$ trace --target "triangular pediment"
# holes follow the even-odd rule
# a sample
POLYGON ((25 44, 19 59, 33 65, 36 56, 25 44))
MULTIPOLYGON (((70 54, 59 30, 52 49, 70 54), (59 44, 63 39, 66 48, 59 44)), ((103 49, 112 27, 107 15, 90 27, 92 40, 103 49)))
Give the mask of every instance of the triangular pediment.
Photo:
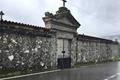
POLYGON ((73 17, 71 13, 62 13, 58 14, 55 16, 56 18, 55 17, 56 21, 61 22, 65 24, 73 25, 74 26, 78 26, 79 28, 80 24, 74 17, 73 17))
POLYGON ((64 17, 56 20, 59 22, 61 22, 69 25, 73 25, 75 24, 71 23, 70 19, 69 21, 68 18, 64 17))
POLYGON ((80 23, 73 17, 70 11, 71 10, 69 10, 65 7, 60 7, 58 11, 57 10, 56 14, 54 14, 47 12, 45 13, 45 17, 43 17, 43 19, 47 28, 52 28, 53 29, 65 31, 69 32, 73 32, 76 33, 78 28, 80 27, 80 23))

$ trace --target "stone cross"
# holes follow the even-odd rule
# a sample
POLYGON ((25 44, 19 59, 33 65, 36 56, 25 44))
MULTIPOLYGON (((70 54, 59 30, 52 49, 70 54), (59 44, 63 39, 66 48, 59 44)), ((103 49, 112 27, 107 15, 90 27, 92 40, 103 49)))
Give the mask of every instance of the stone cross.
POLYGON ((66 0, 62 0, 63 2, 63 7, 65 7, 65 3, 68 2, 66 0))
POLYGON ((3 19, 3 16, 4 14, 1 10, 0 15, 0 21, 4 20, 3 19))

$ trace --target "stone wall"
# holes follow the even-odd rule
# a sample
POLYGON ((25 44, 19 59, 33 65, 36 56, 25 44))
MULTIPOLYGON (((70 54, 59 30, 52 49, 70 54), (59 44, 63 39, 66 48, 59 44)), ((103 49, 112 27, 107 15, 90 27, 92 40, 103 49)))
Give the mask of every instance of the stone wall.
MULTIPOLYGON (((46 29, 40 29, 38 32, 34 29, 32 30, 33 32, 29 32, 29 27, 28 29, 26 25, 26 29, 25 32, 21 30, 18 31, 18 29, 22 28, 24 26, 17 25, 19 24, 12 25, 9 23, 5 24, 0 25, 0 57, 0 69, 20 69, 20 70, 32 68, 37 69, 47 69, 47 68, 52 66, 55 65, 55 59, 56 53, 55 55, 56 47, 56 39, 54 34, 52 35, 48 35, 44 30, 46 29), (6 27, 11 26, 9 29, 6 27), (34 33, 34 31, 36 31, 35 35, 34 33), (15 32, 14 30, 15 27, 15 32), (41 30, 43 31, 40 31, 41 30)), ((48 29, 49 34, 51 34, 49 30, 48 29)))
POLYGON ((49 41, 49 38, 37 36, 38 37, 31 37, 27 36, 19 35, 12 34, 0 33, 0 53, 1 53, 0 57, 0 61, 1 67, 6 67, 10 68, 15 67, 13 68, 18 67, 30 67, 40 65, 38 66, 46 68, 51 65, 50 59, 51 55, 50 57, 51 43, 52 43, 50 39, 49 41))
MULTIPOLYGON (((56 42, 54 41, 53 40, 53 39, 45 37, 36 36, 34 37, 22 35, 10 34, 4 33, 0 33, 0 62, 1 68, 4 67, 10 67, 8 68, 17 67, 30 67, 40 65, 38 66, 46 68, 54 64, 56 60, 55 57, 56 56, 54 51, 57 51, 54 49, 56 49, 53 44, 56 42)), ((102 60, 106 60, 115 55, 116 57, 118 53, 117 50, 118 49, 116 45, 102 43, 93 42, 87 41, 89 42, 79 41, 78 42, 78 49, 77 62, 84 62, 97 61, 95 62, 102 60), (110 46, 112 45, 112 47, 110 46)), ((73 41, 71 51, 71 57, 75 63, 76 57, 76 50, 75 45, 76 47, 75 41, 73 41)))
POLYGON ((120 56, 120 45, 114 44, 109 45, 112 47, 110 47, 111 51, 112 54, 111 59, 114 59, 120 56))
POLYGON ((117 56, 119 56, 119 47, 120 47, 118 43, 113 42, 109 43, 103 40, 103 42, 102 42, 99 40, 94 40, 88 39, 90 40, 78 40, 78 41, 77 45, 78 43, 77 50, 78 50, 77 54, 78 58, 77 56, 77 62, 83 63, 86 62, 100 62, 105 61, 112 60, 113 56, 115 58, 117 56))
POLYGON ((57 65, 57 41, 59 38, 64 39, 70 40, 71 42, 70 46, 69 44, 70 49, 70 53, 69 54, 72 59, 72 65, 73 65, 78 62, 80 63, 89 62, 99 62, 108 60, 113 59, 118 56, 120 56, 119 53, 119 44, 109 40, 104 40, 93 38, 87 39, 91 36, 83 37, 81 37, 75 33, 74 34, 65 32, 62 32, 58 30, 52 31, 52 29, 40 28, 35 28, 32 26, 22 25, 14 23, 14 25, 10 22, 6 22, 1 24, 0 25, 0 69, 7 69, 11 68, 18 69, 32 68, 37 69, 47 69, 47 68, 52 66, 52 67, 57 65))

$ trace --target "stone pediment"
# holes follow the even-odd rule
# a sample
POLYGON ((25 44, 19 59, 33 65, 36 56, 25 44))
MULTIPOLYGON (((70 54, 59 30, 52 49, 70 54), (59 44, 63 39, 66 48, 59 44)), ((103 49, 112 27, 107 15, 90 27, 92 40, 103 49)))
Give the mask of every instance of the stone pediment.
POLYGON ((69 10, 65 7, 60 7, 58 11, 57 11, 55 15, 51 14, 53 13, 46 12, 45 17, 43 19, 46 24, 48 21, 57 22, 57 24, 61 24, 65 25, 72 26, 75 28, 79 28, 80 24, 72 15, 70 11, 71 10, 69 10))
POLYGON ((56 21, 61 22, 63 23, 72 25, 78 27, 80 26, 80 23, 73 17, 71 13, 68 9, 64 7, 60 7, 58 11, 56 12, 55 17, 56 21))
POLYGON ((72 21, 70 21, 65 17, 64 17, 60 19, 55 20, 58 22, 62 22, 61 23, 70 25, 74 25, 74 24, 70 22, 72 21))

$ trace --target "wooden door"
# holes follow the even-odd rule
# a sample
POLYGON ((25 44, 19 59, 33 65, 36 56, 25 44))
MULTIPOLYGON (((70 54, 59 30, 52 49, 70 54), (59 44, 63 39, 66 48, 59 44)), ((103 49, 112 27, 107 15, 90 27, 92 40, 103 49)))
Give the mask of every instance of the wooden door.
POLYGON ((71 49, 70 45, 71 46, 70 40, 66 39, 58 39, 57 42, 57 57, 60 58, 65 57, 63 56, 68 57, 70 53, 70 47, 71 49), (63 55, 62 51, 66 51, 65 52, 63 55))

